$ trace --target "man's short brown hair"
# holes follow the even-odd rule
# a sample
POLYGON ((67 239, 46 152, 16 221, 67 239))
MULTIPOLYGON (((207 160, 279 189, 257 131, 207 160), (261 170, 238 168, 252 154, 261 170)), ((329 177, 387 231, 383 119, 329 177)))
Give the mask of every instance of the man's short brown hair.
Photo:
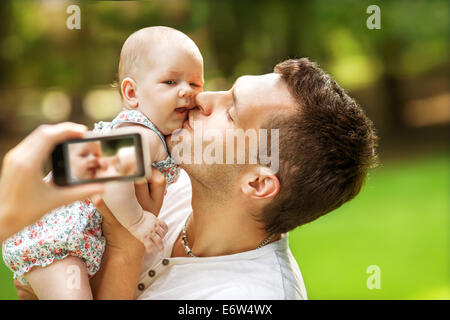
POLYGON ((279 170, 277 174, 281 185, 280 191, 271 203, 264 209, 262 217, 266 231, 270 233, 284 233, 313 220, 337 208, 357 195, 363 185, 368 169, 376 165, 377 159, 376 155, 377 137, 372 123, 358 104, 328 75, 315 64, 306 58, 287 60, 276 65, 273 72, 279 73, 288 86, 290 92, 297 102, 297 111, 294 116, 278 115, 268 120, 264 127, 270 129, 279 128, 279 170))

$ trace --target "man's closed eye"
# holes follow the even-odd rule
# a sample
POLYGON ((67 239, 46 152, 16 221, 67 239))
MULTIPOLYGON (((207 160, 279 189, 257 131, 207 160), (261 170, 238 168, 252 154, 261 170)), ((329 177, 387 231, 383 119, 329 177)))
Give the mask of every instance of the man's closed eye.
POLYGON ((227 111, 226 110, 228 120, 234 123, 234 122, 233 118, 232 118, 230 113, 228 108, 227 111))

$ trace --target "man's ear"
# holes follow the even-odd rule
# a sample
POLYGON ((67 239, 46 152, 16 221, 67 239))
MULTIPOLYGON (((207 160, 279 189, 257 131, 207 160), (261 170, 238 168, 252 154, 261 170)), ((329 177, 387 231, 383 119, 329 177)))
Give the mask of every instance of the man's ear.
POLYGON ((259 167, 254 171, 246 175, 243 182, 241 186, 241 191, 246 195, 252 198, 259 199, 270 199, 276 196, 280 190, 280 184, 279 180, 273 172, 269 168, 263 167, 259 167))
POLYGON ((121 87, 121 91, 124 104, 127 109, 134 109, 138 107, 137 89, 137 85, 135 81, 131 78, 127 77, 122 80, 121 87))

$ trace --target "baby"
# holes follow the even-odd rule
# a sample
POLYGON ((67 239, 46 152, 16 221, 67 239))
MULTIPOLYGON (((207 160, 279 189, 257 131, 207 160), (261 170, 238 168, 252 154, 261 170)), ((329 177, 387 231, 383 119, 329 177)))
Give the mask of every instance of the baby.
POLYGON ((96 173, 100 166, 99 158, 101 157, 101 147, 99 142, 85 142, 83 143, 77 143, 69 144, 69 149, 70 175, 72 180, 87 180, 96 178, 96 173))
MULTIPOLYGON (((117 128, 135 126, 141 129, 146 127, 144 141, 148 141, 152 163, 166 178, 167 184, 174 183, 179 173, 179 169, 168 153, 164 137, 181 127, 187 116, 188 110, 195 106, 195 97, 203 89, 203 58, 195 43, 183 33, 168 27, 148 27, 140 30, 131 35, 125 42, 120 55, 119 72, 120 91, 124 108, 112 122, 99 122, 93 131, 106 133, 117 128)), ((72 204, 52 211, 39 221, 23 230, 3 243, 3 257, 6 263, 14 273, 14 277, 24 284, 29 283, 39 299, 93 299, 88 279, 98 271, 105 246, 105 240, 102 236, 101 227, 102 217, 91 201, 78 201, 72 204), (74 286, 71 281, 73 274, 70 270, 78 271, 81 280, 74 286)), ((103 199, 118 220, 123 225, 149 250, 167 233, 167 226, 156 218, 152 213, 144 211, 136 199, 133 182, 113 182, 105 184, 103 199)))
POLYGON ((101 178, 107 178, 124 176, 128 176, 136 174, 136 151, 133 146, 120 148, 115 155, 107 157, 103 156, 102 155, 101 143, 97 141, 95 142, 82 142, 69 144, 68 148, 69 152, 70 172, 70 176, 73 181, 84 180, 89 180, 101 178))

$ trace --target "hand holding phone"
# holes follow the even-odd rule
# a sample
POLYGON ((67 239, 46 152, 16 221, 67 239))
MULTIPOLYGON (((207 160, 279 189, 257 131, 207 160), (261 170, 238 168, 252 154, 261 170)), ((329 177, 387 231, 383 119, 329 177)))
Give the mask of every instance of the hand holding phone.
POLYGON ((52 154, 53 176, 56 185, 72 185, 96 182, 104 182, 114 180, 135 180, 146 176, 146 163, 143 151, 143 145, 140 133, 127 133, 126 130, 116 130, 118 131, 107 135, 90 134, 87 138, 81 139, 74 139, 66 141, 56 147, 52 154))
POLYGON ((42 167, 56 145, 68 139, 81 138, 88 128, 81 125, 67 122, 54 125, 43 125, 36 129, 15 147, 6 154, 2 162, 2 174, 0 178, 0 217, 0 242, 24 227, 34 222, 47 212, 60 206, 77 200, 84 199, 98 193, 103 193, 104 187, 100 184, 83 185, 67 188, 59 188, 47 183, 43 179, 42 167))

